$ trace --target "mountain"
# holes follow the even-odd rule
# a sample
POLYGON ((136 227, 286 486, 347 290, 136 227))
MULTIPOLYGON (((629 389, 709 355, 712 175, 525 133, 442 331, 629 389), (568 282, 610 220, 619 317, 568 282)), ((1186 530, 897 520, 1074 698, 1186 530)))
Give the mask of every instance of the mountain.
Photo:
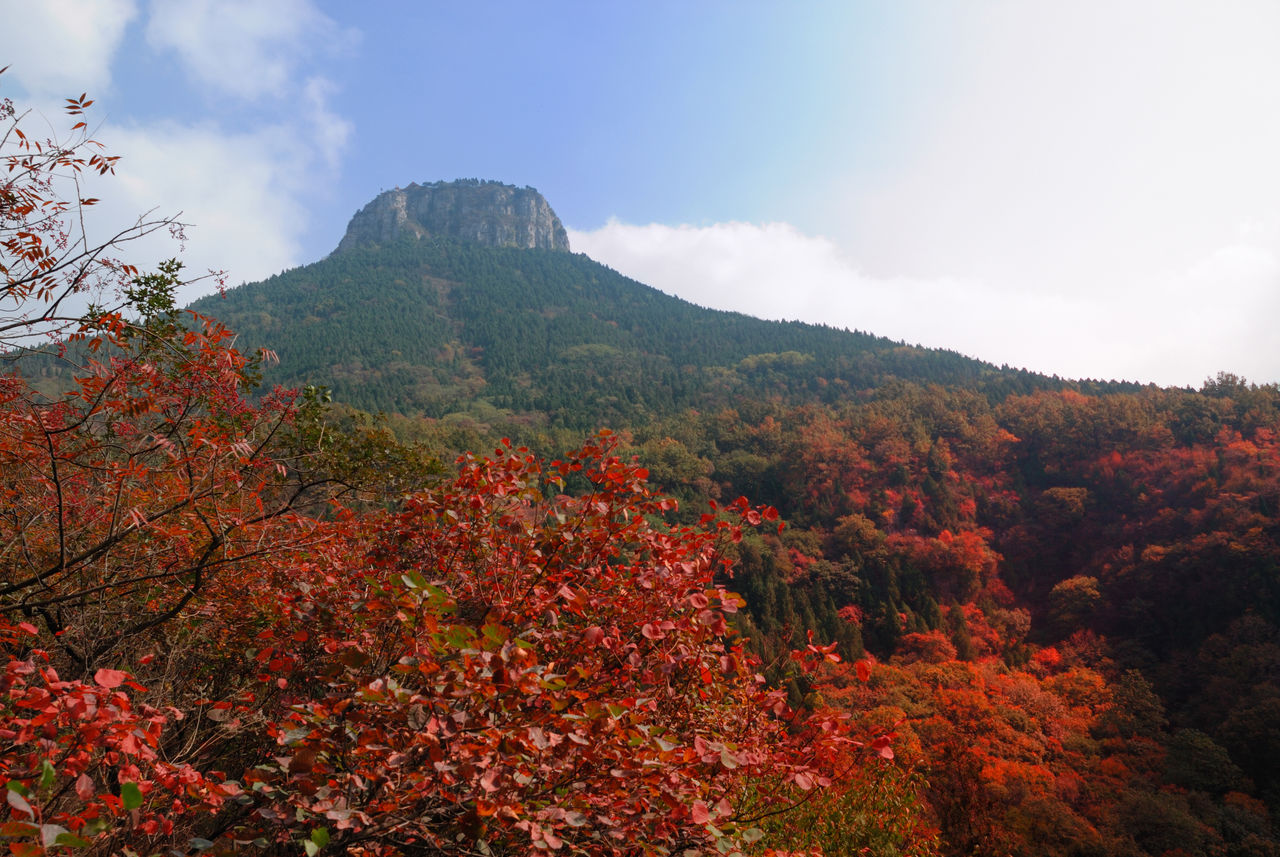
POLYGON ((565 229, 545 199, 535 190, 475 179, 419 185, 415 183, 382 193, 354 216, 338 248, 339 253, 359 246, 388 244, 403 236, 449 238, 494 247, 536 248, 568 252, 569 244, 565 229))
POLYGON ((335 398, 362 409, 436 418, 477 409, 538 414, 556 424, 589 431, 603 424, 643 422, 680 408, 713 406, 748 394, 834 401, 894 378, 962 385, 997 395, 1062 385, 1059 381, 1021 371, 1006 370, 947 351, 912 347, 868 334, 803 323, 766 321, 735 313, 705 309, 637 282, 569 249, 559 218, 536 191, 487 182, 419 184, 382 194, 356 214, 336 251, 324 260, 196 302, 191 309, 217 317, 239 334, 241 348, 269 347, 280 357, 266 380, 287 385, 328 385, 335 398))

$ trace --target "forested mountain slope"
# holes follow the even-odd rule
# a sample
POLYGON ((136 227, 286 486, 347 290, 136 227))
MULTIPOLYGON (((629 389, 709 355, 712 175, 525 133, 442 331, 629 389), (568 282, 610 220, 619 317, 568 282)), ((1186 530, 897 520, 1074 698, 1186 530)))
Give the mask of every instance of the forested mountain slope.
POLYGON ((743 395, 778 395, 785 399, 834 401, 893 377, 964 386, 998 394, 1062 385, 1053 379, 994 367, 952 352, 911 347, 874 336, 801 323, 779 323, 698 307, 636 282, 584 256, 554 251, 491 247, 436 237, 345 250, 324 260, 196 302, 191 309, 217 317, 238 332, 240 348, 270 347, 280 358, 267 380, 287 384, 321 384, 331 387, 335 398, 360 408, 437 418, 484 403, 494 408, 549 415, 554 423, 581 429, 640 421, 686 407, 704 407, 743 395))

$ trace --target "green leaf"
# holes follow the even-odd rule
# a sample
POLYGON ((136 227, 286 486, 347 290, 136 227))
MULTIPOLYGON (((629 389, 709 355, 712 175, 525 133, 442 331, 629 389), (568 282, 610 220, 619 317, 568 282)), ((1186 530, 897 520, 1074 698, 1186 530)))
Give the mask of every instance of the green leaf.
POLYGON ((56 836, 53 843, 56 846, 63 846, 75 848, 86 848, 92 845, 91 841, 70 832, 63 832, 56 836))
POLYGON ((94 836, 105 831, 112 826, 112 820, 106 816, 99 816, 99 817, 91 819, 81 828, 80 832, 88 836, 94 836))
POLYGON ((430 597, 433 604, 442 603, 448 601, 448 594, 441 588, 431 584, 427 583, 421 586, 430 597))
POLYGON ((214 843, 206 839, 194 837, 189 840, 188 847, 190 850, 203 851, 213 847, 214 843))
POLYGON ((460 649, 475 648, 475 635, 471 630, 463 626, 451 626, 442 633, 445 642, 455 649, 460 649))
POLYGON ((131 810, 139 808, 143 802, 143 798, 140 790, 137 784, 132 782, 127 782, 121 785, 121 797, 124 809, 131 810))
POLYGON ((55 769, 48 759, 44 759, 42 763, 41 776, 39 784, 39 789, 43 791, 51 788, 55 782, 57 777, 57 773, 55 769))
POLYGON ((323 848, 329 844, 330 838, 327 828, 315 828, 311 833, 310 838, 319 848, 323 848))
POLYGON ((307 857, 314 857, 319 851, 321 847, 313 841, 309 839, 303 841, 303 846, 307 857))

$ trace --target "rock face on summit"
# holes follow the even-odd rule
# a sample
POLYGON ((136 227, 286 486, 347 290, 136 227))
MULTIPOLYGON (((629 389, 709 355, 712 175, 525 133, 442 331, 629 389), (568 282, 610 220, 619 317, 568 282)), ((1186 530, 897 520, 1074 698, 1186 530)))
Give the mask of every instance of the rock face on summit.
POLYGON ((542 195, 532 188, 519 188, 493 181, 462 180, 409 186, 384 192, 354 215, 336 252, 341 252, 360 245, 389 243, 407 234, 417 237, 444 237, 486 245, 569 251, 569 242, 563 225, 542 195))

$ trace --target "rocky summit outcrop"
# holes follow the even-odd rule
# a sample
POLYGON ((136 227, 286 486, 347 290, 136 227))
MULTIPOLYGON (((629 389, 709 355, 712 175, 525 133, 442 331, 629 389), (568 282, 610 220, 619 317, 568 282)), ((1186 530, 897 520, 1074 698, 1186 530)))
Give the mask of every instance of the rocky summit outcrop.
POLYGON ((567 234, 560 220, 542 195, 531 187, 519 188, 498 182, 470 179, 408 186, 384 192, 354 215, 336 252, 367 244, 385 244, 407 235, 418 237, 444 237, 491 246, 569 250, 567 234))

